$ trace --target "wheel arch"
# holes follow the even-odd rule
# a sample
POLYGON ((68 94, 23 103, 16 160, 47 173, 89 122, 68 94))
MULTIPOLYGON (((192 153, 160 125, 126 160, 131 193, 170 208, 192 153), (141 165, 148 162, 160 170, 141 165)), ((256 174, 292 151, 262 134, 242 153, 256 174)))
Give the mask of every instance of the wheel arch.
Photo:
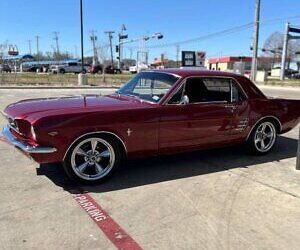
POLYGON ((74 140, 72 142, 68 147, 64 155, 63 160, 64 161, 69 151, 75 143, 82 139, 83 138, 87 136, 95 135, 99 136, 103 135, 108 136, 114 139, 115 139, 119 146, 122 152, 123 157, 124 156, 127 156, 127 148, 125 142, 116 134, 112 132, 106 131, 94 131, 96 132, 91 132, 83 134, 78 137, 74 140))
POLYGON ((265 120, 269 120, 273 122, 275 126, 277 133, 277 135, 278 133, 279 135, 282 130, 282 125, 279 119, 275 116, 270 115, 268 116, 264 116, 257 120, 254 125, 253 125, 246 138, 246 142, 248 140, 251 134, 254 129, 261 121, 265 120))

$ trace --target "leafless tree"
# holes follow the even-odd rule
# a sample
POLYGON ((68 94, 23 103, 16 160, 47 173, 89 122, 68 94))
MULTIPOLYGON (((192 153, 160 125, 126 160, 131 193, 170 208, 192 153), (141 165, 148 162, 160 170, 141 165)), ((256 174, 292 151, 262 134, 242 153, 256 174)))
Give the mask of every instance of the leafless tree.
MULTIPOLYGON (((267 38, 264 44, 263 49, 263 56, 269 57, 273 58, 273 63, 278 62, 279 62, 280 58, 281 58, 283 45, 284 41, 284 36, 282 33, 278 32, 274 32, 267 38)), ((288 47, 288 54, 287 52, 288 60, 288 65, 296 59, 297 57, 296 53, 300 51, 300 40, 289 40, 288 47)))
POLYGON ((108 45, 105 45, 101 46, 97 46, 97 50, 98 60, 101 64, 102 62, 102 79, 104 83, 105 81, 105 72, 106 62, 108 57, 109 49, 108 51, 109 47, 108 45))

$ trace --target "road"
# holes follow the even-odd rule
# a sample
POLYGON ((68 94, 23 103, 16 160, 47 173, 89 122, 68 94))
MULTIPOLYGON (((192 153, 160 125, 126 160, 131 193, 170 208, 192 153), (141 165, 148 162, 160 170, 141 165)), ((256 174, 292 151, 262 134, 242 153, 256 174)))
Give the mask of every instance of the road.
MULTIPOLYGON (((300 241, 300 172, 295 171, 298 131, 299 126, 290 132, 278 138, 278 143, 270 154, 259 157, 248 155, 243 147, 237 147, 154 158, 126 163, 110 180, 100 185, 75 187, 70 185, 59 164, 38 165, 25 157, 9 145, 0 141, 0 191, 0 249, 71 249, 113 249, 126 240, 137 244, 144 249, 276 249, 299 249, 300 241), (71 194, 79 188, 88 194, 105 212, 111 218, 104 221, 101 228, 90 218, 85 209, 79 206, 71 194)), ((113 90, 12 90, 1 89, 0 110, 8 104, 26 98, 47 97, 76 94, 108 93, 113 90)), ((268 95, 300 99, 300 90, 263 87, 263 91, 268 95)))
POLYGON ((300 88, 292 87, 280 87, 266 86, 260 85, 258 86, 267 96, 278 97, 293 99, 300 99, 300 88))

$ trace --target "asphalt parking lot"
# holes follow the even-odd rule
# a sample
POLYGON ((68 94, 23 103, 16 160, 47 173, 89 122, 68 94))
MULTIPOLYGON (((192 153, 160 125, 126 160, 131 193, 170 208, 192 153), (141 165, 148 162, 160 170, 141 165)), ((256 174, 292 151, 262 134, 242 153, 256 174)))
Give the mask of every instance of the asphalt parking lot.
MULTIPOLYGON (((66 178, 59 164, 39 165, 26 158, 22 154, 5 143, 0 141, 0 191, 0 249, 114 249, 118 248, 133 249, 300 249, 300 172, 295 170, 299 126, 290 132, 279 137, 277 145, 270 154, 259 157, 248 155, 242 147, 236 147, 189 153, 128 162, 108 182, 95 186, 72 186, 66 178), (102 215, 94 216, 89 212, 87 202, 91 202, 89 206, 95 206, 102 215), (99 216, 106 219, 96 221, 99 216)), ((0 89, 0 110, 10 103, 27 98, 88 93, 107 93, 113 90, 69 90, 46 89, 40 90, 0 89)), ((263 91, 268 95, 300 99, 300 90, 295 88, 279 88, 263 87, 263 91)), ((1 125, 5 121, 0 117, 1 125)))

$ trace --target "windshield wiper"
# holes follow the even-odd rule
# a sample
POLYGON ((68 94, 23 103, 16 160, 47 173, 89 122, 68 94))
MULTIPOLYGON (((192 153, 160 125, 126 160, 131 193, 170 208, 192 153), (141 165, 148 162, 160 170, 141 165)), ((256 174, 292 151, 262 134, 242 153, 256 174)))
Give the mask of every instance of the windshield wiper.
POLYGON ((136 95, 128 93, 123 93, 117 90, 116 93, 119 95, 121 95, 133 97, 140 99, 140 97, 136 95))
POLYGON ((142 99, 138 96, 133 94, 124 94, 124 95, 132 97, 139 99, 142 99))

